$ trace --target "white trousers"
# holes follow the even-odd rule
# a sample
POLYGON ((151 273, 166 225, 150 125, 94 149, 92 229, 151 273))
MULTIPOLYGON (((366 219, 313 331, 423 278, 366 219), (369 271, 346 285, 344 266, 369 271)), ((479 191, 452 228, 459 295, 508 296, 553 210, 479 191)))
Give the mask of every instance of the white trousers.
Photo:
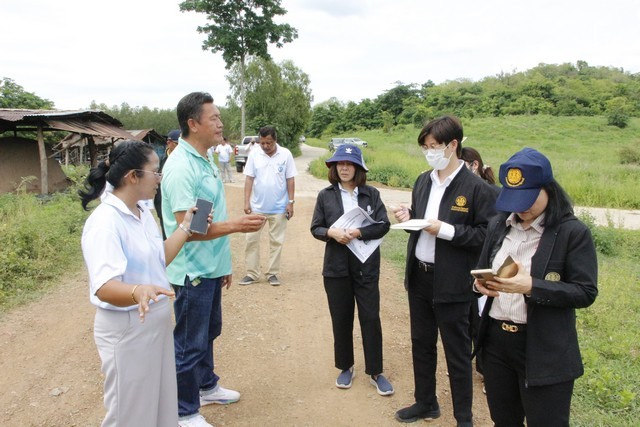
POLYGON ((104 402, 107 412, 102 426, 132 427, 159 426, 176 427, 178 423, 177 390, 170 300, 166 298, 159 302, 152 304, 144 323, 140 323, 138 310, 118 311, 97 308, 94 324, 94 338, 102 363, 101 369, 104 376, 104 402))
POLYGON ((219 161, 219 166, 221 173, 221 177, 224 183, 225 182, 233 182, 233 178, 231 166, 229 161, 225 162, 223 162, 219 161))

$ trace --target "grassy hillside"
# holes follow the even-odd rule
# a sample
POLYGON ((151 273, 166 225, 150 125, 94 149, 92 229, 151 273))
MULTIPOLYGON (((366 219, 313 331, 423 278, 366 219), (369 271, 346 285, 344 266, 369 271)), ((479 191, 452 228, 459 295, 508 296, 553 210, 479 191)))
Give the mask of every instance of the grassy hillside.
MULTIPOLYGON (((493 167, 496 175, 501 164, 522 147, 531 147, 540 150, 551 160, 555 177, 570 195, 576 205, 583 206, 640 209, 640 119, 631 119, 628 127, 624 129, 606 125, 606 117, 556 117, 539 115, 468 119, 463 120, 464 133, 467 138, 464 145, 478 149, 485 163, 493 167)), ((418 174, 429 168, 417 144, 418 129, 408 126, 394 129, 390 134, 379 131, 364 131, 346 135, 330 135, 322 139, 308 139, 307 143, 326 148, 330 136, 357 136, 369 142, 369 146, 365 151, 365 160, 370 170, 368 178, 391 186, 411 188, 418 174)), ((310 165, 314 176, 326 178, 325 158, 310 165)))

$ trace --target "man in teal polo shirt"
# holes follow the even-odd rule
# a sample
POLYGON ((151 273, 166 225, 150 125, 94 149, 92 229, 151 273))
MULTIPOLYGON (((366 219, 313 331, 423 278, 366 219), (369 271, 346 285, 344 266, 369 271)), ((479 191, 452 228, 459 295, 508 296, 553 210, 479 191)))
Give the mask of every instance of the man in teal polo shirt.
POLYGON ((195 92, 182 97, 177 107, 178 120, 182 134, 179 144, 165 164, 161 186, 163 224, 168 236, 177 229, 188 208, 194 205, 197 198, 205 199, 213 203, 213 221, 205 234, 192 234, 190 230, 184 230, 189 236, 188 241, 167 269, 167 273, 176 293, 174 308, 176 320, 174 338, 178 394, 179 425, 204 427, 211 426, 199 413, 200 406, 214 403, 223 404, 236 402, 241 396, 238 392, 222 388, 218 383, 219 377, 214 373, 213 340, 220 335, 222 323, 221 306, 221 288, 230 286, 232 279, 232 267, 229 234, 236 232, 251 232, 259 230, 263 226, 265 219, 263 215, 247 215, 231 220, 227 218, 224 190, 219 171, 214 162, 207 155, 207 150, 223 140, 223 126, 218 109, 209 93, 195 92))

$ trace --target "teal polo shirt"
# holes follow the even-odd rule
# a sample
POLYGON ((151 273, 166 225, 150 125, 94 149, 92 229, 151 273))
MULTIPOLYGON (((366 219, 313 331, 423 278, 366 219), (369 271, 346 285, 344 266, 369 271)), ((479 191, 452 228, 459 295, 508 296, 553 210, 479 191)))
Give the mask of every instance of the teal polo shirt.
MULTIPOLYGON (((186 211, 195 204, 198 197, 213 202, 213 222, 227 221, 227 214, 224 188, 219 171, 212 159, 203 157, 186 141, 180 138, 178 146, 168 158, 164 166, 161 184, 163 225, 167 236, 171 235, 178 227, 174 214, 175 212, 186 211)), ((187 242, 175 258, 167 268, 167 273, 170 283, 176 285, 183 285, 185 276, 192 280, 199 278, 218 278, 232 273, 230 240, 227 235, 213 240, 187 242)))

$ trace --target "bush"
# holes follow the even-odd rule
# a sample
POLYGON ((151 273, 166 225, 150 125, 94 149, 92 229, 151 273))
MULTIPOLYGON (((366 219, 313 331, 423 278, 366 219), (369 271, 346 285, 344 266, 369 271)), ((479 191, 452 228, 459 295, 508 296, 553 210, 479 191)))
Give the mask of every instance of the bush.
POLYGON ((610 100, 606 102, 606 109, 607 121, 608 125, 615 126, 622 129, 628 126, 630 118, 629 113, 631 109, 625 97, 617 97, 610 100))
POLYGON ((410 188, 416 177, 409 177, 408 171, 400 165, 392 165, 372 168, 371 167, 367 177, 368 181, 375 181, 392 187, 403 188, 410 188))
POLYGON ((587 225, 590 230, 593 237, 594 243, 597 251, 605 255, 614 255, 618 248, 617 237, 611 223, 608 227, 598 227, 595 223, 595 217, 590 213, 585 211, 579 215, 578 214, 579 219, 587 225))
POLYGON ((625 128, 628 124, 629 120, 629 116, 618 111, 610 112, 607 116, 607 124, 613 126, 620 128, 625 128))
POLYGON ((640 150, 630 147, 624 147, 619 150, 620 164, 631 164, 640 165, 640 150))
POLYGON ((68 269, 76 270, 82 261, 80 245, 81 229, 88 214, 82 210, 77 196, 71 193, 76 188, 72 187, 67 193, 60 193, 44 198, 31 194, 0 194, 0 271, 0 307, 8 305, 21 300, 46 286, 48 281, 55 278, 68 269))

